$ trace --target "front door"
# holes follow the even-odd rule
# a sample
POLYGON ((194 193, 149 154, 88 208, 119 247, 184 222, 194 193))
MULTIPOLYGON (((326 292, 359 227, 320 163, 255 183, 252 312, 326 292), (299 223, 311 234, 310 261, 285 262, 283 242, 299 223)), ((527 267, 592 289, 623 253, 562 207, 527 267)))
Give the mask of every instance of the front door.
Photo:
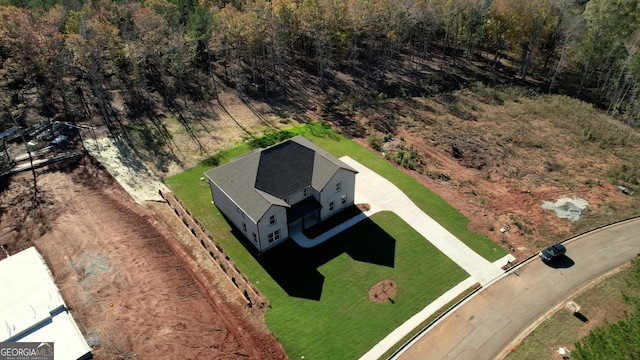
POLYGON ((319 222, 319 217, 320 211, 318 210, 316 211, 311 212, 313 213, 308 214, 303 217, 303 229, 307 229, 316 224, 319 222))
POLYGON ((301 232, 303 229, 303 218, 300 218, 294 221, 289 224, 289 236, 291 236, 293 234, 301 232))

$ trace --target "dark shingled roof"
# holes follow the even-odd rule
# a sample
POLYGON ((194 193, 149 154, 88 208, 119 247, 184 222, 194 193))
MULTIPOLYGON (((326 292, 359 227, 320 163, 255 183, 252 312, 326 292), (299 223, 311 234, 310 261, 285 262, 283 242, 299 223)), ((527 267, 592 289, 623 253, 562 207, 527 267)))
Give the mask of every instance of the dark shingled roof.
POLYGON ((315 155, 314 151, 293 141, 286 141, 262 151, 260 157, 255 184, 255 188, 263 191, 279 198, 283 198, 293 193, 311 185, 314 168, 314 159, 315 155))
POLYGON ((265 149, 252 152, 234 159, 229 163, 207 171, 205 175, 233 200, 252 219, 257 222, 272 205, 290 207, 282 199, 308 186, 320 191, 340 168, 355 172, 356 171, 335 157, 302 136, 298 136, 265 149))

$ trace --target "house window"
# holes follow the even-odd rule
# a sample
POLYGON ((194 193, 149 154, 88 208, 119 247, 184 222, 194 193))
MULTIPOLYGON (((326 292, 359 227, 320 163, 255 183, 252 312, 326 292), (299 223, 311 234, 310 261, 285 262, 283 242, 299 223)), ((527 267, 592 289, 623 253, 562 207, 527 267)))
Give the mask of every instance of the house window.
POLYGON ((246 222, 245 224, 243 221, 242 225, 244 233, 245 232, 247 232, 246 222))
POLYGON ((335 187, 336 191, 337 192, 341 191, 341 182, 337 182, 335 187))
POLYGON ((268 234, 268 242, 271 243, 275 241, 281 240, 280 239, 280 230, 278 229, 273 232, 268 234))
POLYGON ((335 207, 335 202, 333 201, 331 201, 329 205, 329 211, 333 211, 335 207))
POLYGON ((253 241, 257 243, 257 236, 255 232, 251 234, 253 235, 253 241))
POLYGON ((347 195, 345 194, 341 196, 341 204, 346 204, 347 199, 347 195))
POLYGON ((269 221, 270 225, 274 225, 276 222, 276 218, 275 213, 273 216, 272 214, 269 218, 269 221))

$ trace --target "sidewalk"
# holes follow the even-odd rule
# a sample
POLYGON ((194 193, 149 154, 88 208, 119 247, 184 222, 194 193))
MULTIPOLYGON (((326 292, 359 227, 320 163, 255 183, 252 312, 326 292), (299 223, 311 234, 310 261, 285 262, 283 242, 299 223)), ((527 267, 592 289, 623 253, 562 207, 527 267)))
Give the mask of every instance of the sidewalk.
POLYGON ((366 203, 370 204, 370 210, 353 218, 346 222, 313 239, 309 239, 300 233, 290 235, 299 246, 306 247, 312 247, 328 239, 369 216, 381 211, 391 211, 395 213, 468 273, 471 276, 441 296, 392 332, 363 356, 361 360, 378 358, 431 315, 454 299, 460 294, 475 284, 486 285, 504 274, 502 267, 516 258, 509 254, 493 263, 481 257, 421 210, 401 191, 393 184, 376 173, 346 155, 340 159, 348 165, 357 170, 355 190, 355 204, 366 203))

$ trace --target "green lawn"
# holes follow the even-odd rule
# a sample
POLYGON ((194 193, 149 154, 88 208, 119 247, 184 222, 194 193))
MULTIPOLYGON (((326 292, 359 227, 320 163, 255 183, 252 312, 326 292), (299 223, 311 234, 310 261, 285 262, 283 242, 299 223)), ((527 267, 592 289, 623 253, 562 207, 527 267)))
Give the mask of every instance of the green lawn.
MULTIPOLYGON (((507 251, 498 245, 486 236, 473 233, 467 229, 469 220, 452 206, 408 175, 398 170, 387 160, 319 123, 312 123, 304 126, 287 130, 292 134, 301 134, 337 157, 347 155, 366 166, 393 183, 399 188, 421 209, 477 253, 490 261, 495 261, 506 255, 507 251)), ((167 185, 190 206, 202 206, 211 202, 206 182, 200 186, 193 186, 194 182, 202 177, 204 172, 250 150, 249 144, 244 143, 235 148, 226 151, 206 160, 200 165, 175 176, 166 179, 167 185), (196 199, 209 196, 209 199, 196 199)), ((191 211, 198 212, 196 208, 191 211)))
POLYGON ((392 212, 382 212, 377 214, 313 249, 302 249, 291 241, 262 255, 259 261, 275 281, 267 280, 273 286, 263 290, 271 301, 272 307, 266 314, 266 323, 283 346, 290 358, 297 359, 304 355, 308 359, 354 359, 362 355, 394 329, 452 287, 469 275, 392 212), (396 282, 398 290, 392 301, 377 303, 368 299, 368 291, 375 283, 388 278, 396 282))
MULTIPOLYGON (((208 182, 201 179, 205 171, 249 150, 249 146, 245 144, 207 160, 205 164, 167 179, 166 184, 212 234, 240 269, 269 300, 270 308, 266 315, 267 325, 282 344, 290 358, 325 359, 359 357, 395 328, 432 301, 468 276, 465 272, 394 214, 387 212, 380 213, 313 249, 299 249, 291 240, 257 257, 251 245, 245 246, 244 240, 236 238, 235 233, 212 203, 208 182), (377 282, 386 279, 394 280, 398 285, 398 292, 393 302, 377 303, 368 300, 368 290, 377 282)), ((289 130, 304 135, 336 156, 348 155, 390 180, 405 192, 415 203, 485 258, 495 260, 507 253, 485 237, 471 233, 466 228, 468 220, 440 198, 372 152, 318 124, 289 130)))

